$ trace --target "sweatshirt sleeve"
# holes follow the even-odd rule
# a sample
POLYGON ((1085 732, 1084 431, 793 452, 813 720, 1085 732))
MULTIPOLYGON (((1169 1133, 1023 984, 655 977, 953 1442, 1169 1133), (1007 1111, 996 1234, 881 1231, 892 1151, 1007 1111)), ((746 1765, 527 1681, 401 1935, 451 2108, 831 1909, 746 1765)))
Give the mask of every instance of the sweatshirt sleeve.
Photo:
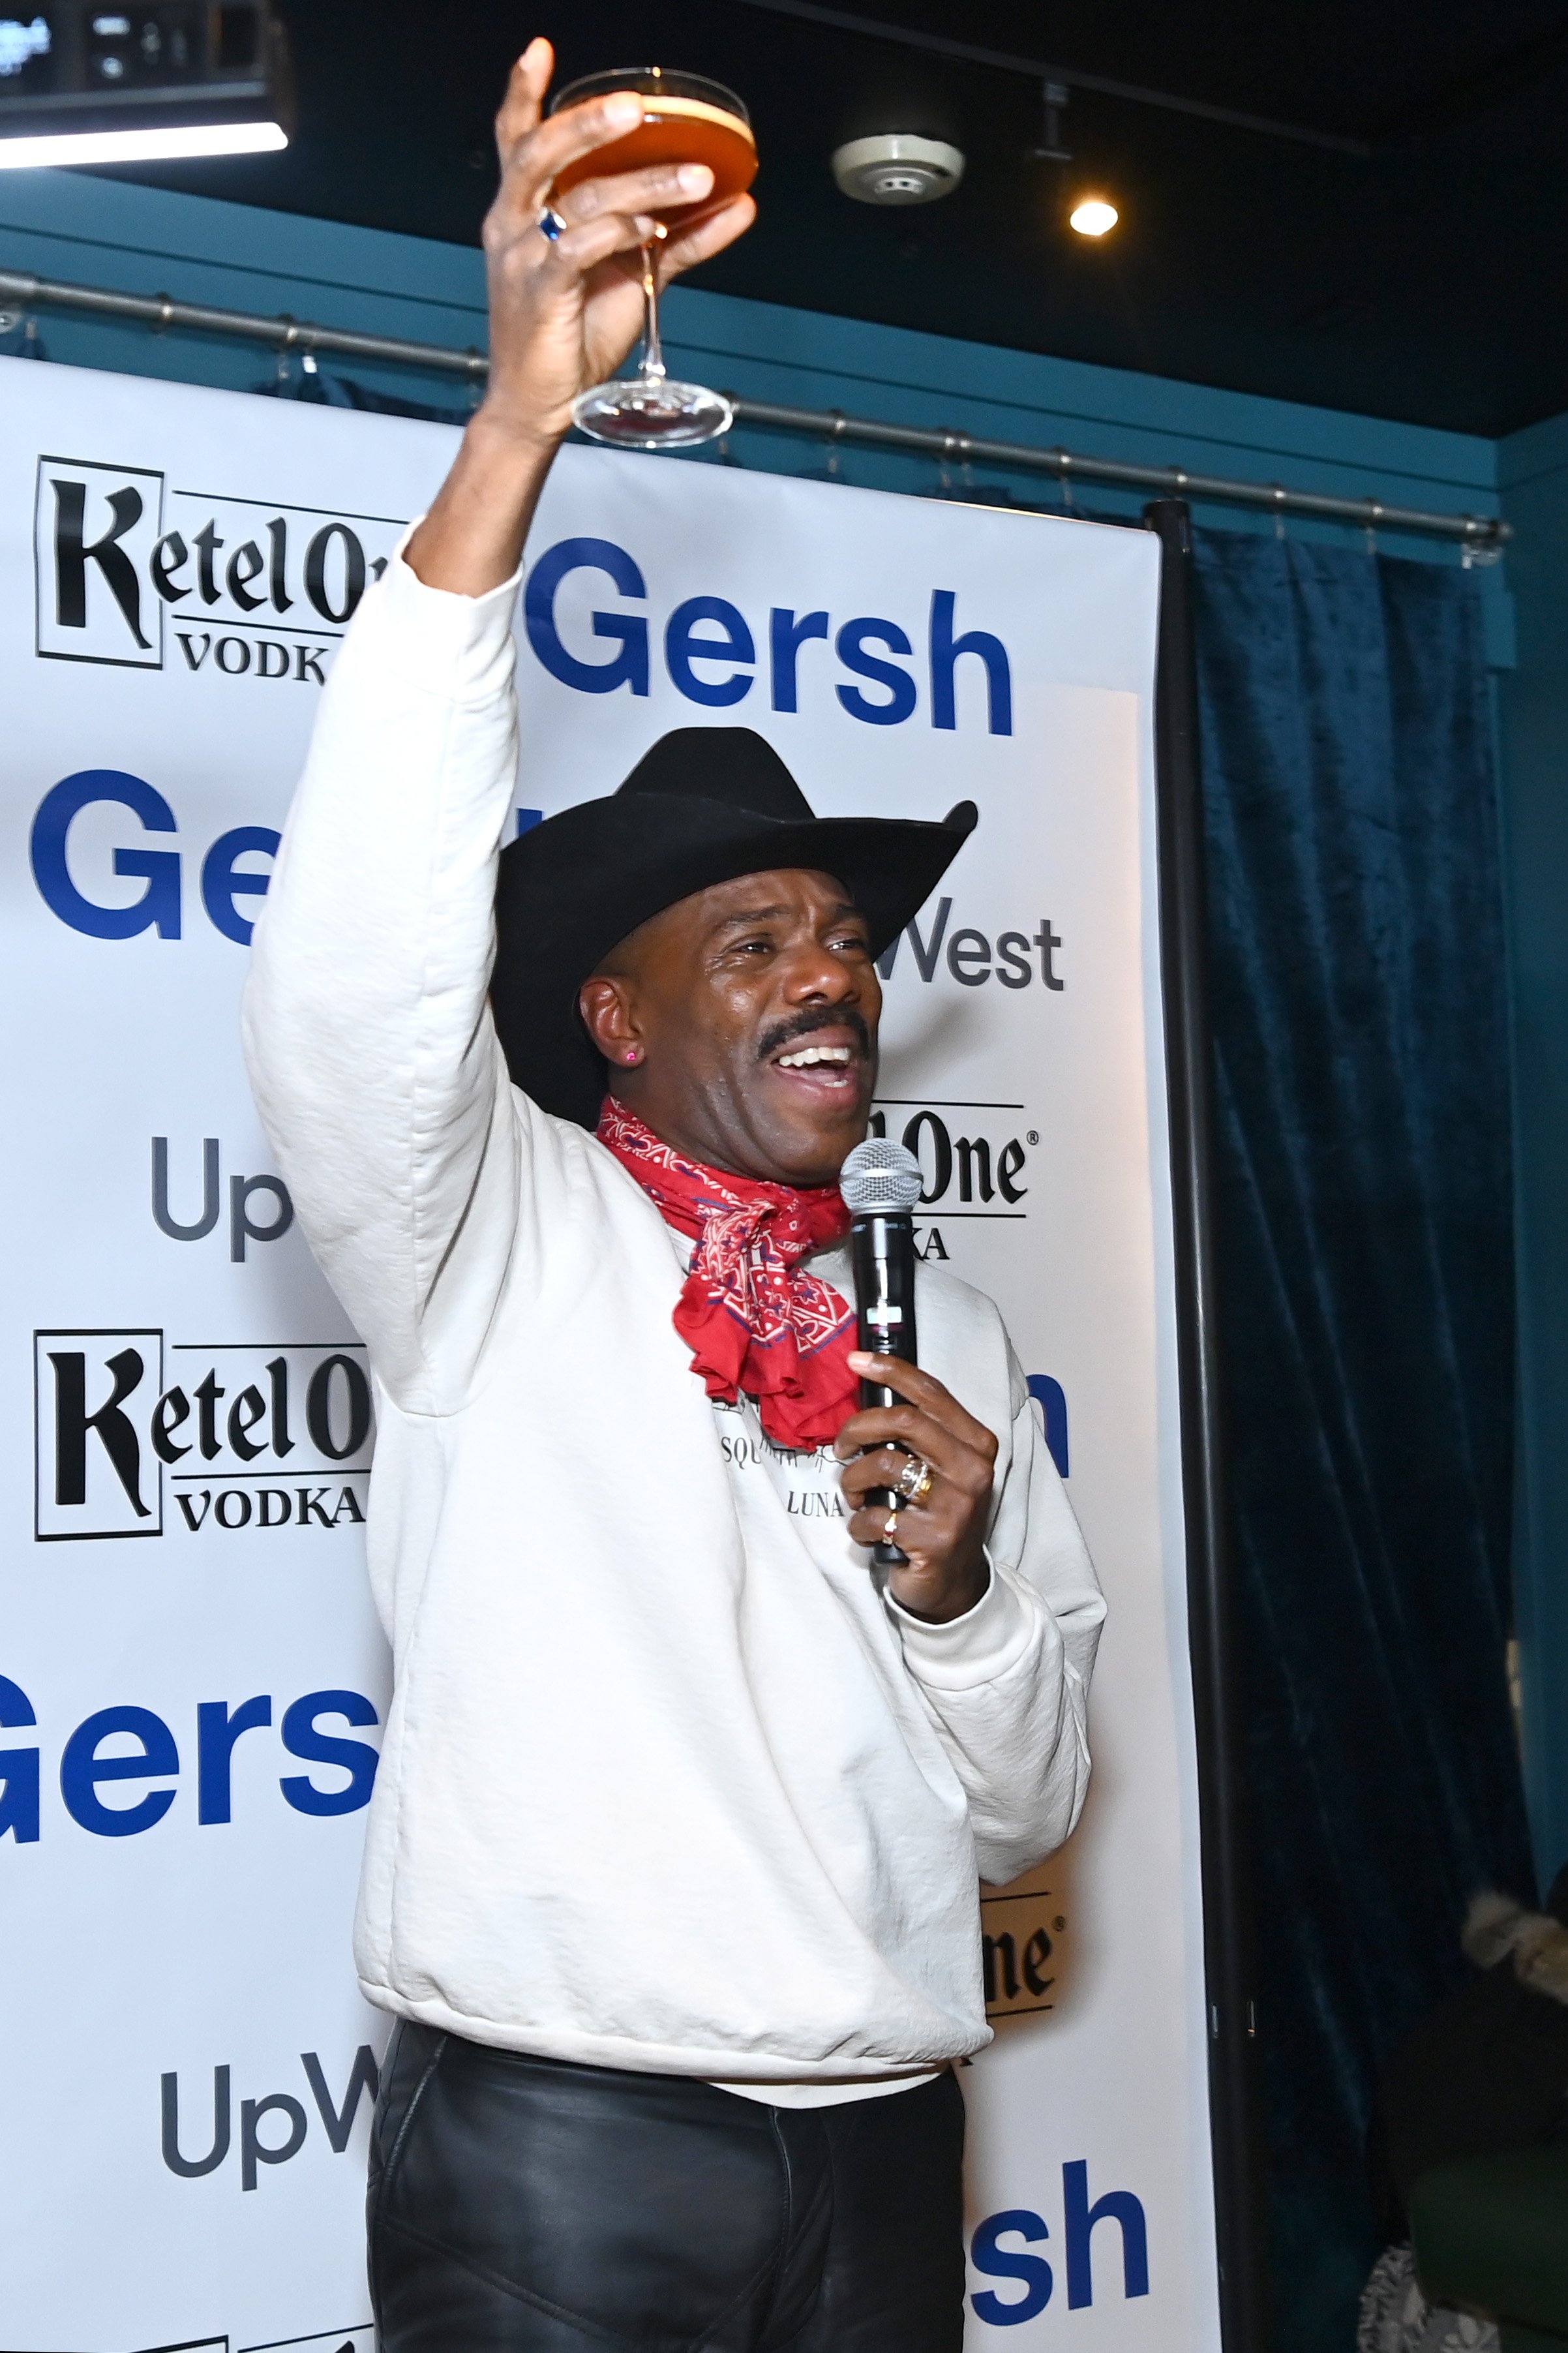
POLYGON ((518 754, 512 622, 517 580, 477 599, 425 587, 399 554, 361 603, 328 682, 256 934, 242 1021, 255 1097, 307 1237, 392 1396, 409 1411, 444 1412, 463 1396, 514 1253, 538 1248, 531 1220, 520 1213, 524 1161, 549 1157, 552 1124, 512 1090, 488 1009, 497 858, 513 799, 518 754))
POLYGON ((889 1599, 909 1665, 968 1798, 981 1876, 1005 1885, 1056 1852, 1076 1826, 1089 1785, 1086 1697, 1106 1607, 1080 1532, 1037 1422, 1024 1377, 1008 1350, 1013 1416, 1006 1470, 994 1502, 988 1549, 992 1578, 985 1593, 965 1616, 940 1626, 917 1619, 889 1599))

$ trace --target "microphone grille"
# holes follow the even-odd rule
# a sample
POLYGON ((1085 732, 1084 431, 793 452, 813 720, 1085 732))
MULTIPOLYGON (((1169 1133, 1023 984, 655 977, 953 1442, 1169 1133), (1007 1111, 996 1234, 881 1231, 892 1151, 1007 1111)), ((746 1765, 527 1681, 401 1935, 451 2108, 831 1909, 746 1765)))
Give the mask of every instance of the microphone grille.
POLYGON ((840 1190, 847 1205, 854 1216, 878 1211, 895 1213, 912 1209, 923 1192, 923 1179, 918 1158, 905 1145, 887 1138, 868 1137, 848 1154, 841 1169, 840 1190))

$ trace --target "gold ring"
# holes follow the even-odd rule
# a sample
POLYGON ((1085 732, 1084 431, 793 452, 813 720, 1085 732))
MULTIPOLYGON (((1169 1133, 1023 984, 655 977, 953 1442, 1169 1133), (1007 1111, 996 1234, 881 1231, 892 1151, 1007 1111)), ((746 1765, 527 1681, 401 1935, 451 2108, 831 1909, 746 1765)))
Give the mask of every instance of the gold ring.
POLYGON ((920 1506, 930 1493, 934 1483, 934 1473, 931 1463, 917 1456, 911 1456, 905 1461, 894 1491, 910 1505, 920 1506))

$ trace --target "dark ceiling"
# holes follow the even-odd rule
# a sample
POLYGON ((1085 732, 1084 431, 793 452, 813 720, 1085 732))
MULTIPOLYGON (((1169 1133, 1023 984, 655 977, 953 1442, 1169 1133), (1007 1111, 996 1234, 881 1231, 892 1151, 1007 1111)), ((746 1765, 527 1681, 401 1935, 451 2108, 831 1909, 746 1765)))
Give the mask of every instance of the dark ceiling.
POLYGON ((1283 137, 1076 88, 1064 120, 1071 165, 1041 161, 1041 86, 1030 74, 959 59, 733 0, 536 0, 536 15, 510 0, 285 0, 300 82, 299 132, 282 156, 129 174, 155 184, 441 239, 473 242, 495 178, 489 124, 510 59, 536 28, 553 37, 565 75, 629 61, 686 66, 734 85, 752 110, 762 159, 758 227, 695 282, 742 296, 1490 436, 1568 408, 1567 7, 1540 0, 1407 0, 1397 7, 1358 0, 1060 0, 1050 11, 1013 0, 845 0, 862 18, 1325 133, 1365 153, 1283 137), (921 131, 954 140, 969 159, 958 193, 930 207, 888 211, 849 202, 832 185, 827 157, 840 139, 871 128, 921 131), (1103 243, 1082 241, 1065 227, 1066 197, 1093 183, 1115 196, 1123 222, 1103 243))

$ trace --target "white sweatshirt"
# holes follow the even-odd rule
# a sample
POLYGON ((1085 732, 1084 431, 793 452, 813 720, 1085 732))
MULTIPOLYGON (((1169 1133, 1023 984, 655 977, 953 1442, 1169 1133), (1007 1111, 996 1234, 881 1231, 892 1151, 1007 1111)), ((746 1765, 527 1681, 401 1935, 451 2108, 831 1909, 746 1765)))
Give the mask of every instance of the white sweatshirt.
MULTIPOLYGON (((940 1267, 919 1270, 921 1358, 999 1438, 987 1595, 963 1620, 933 1628, 894 1608, 833 1518, 792 1505, 790 1472, 725 1445, 755 1417, 714 1412, 673 1324, 683 1251, 637 1181, 583 1129, 545 1113, 510 1085, 487 1008, 496 858, 513 802, 518 754, 511 584, 479 600, 426 589, 397 557, 365 598, 336 660, 257 935, 244 1020, 252 1083, 304 1231, 372 1355, 379 1425, 368 1542, 374 1592, 395 1653, 395 1690, 368 1827, 355 1951, 367 1998, 394 2012, 489 2043, 574 2061, 758 2084, 868 2081, 967 2054, 985 2043, 976 1875, 1005 1883, 1057 1848, 1078 1819, 1089 1775, 1084 1700, 1104 1605, 994 1306, 940 1267)), ((814 1263, 843 1287, 848 1269, 831 1252, 814 1263)))

